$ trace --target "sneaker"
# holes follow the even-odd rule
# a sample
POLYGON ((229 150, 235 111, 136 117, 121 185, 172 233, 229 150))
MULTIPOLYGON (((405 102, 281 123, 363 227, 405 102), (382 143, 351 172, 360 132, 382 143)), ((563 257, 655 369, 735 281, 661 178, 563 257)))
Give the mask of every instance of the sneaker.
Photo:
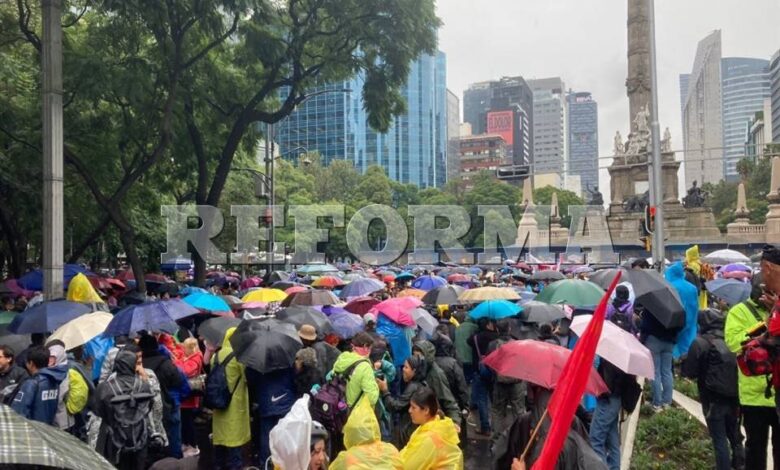
POLYGON ((478 425, 477 423, 471 415, 466 420, 468 425, 472 427, 477 427, 478 425))
POLYGON ((199 448, 197 446, 193 447, 187 446, 188 448, 183 452, 184 458, 197 456, 201 453, 200 452, 199 448))
POLYGON ((653 405, 652 408, 653 412, 657 414, 658 413, 662 412, 666 409, 665 408, 664 406, 659 406, 653 405))

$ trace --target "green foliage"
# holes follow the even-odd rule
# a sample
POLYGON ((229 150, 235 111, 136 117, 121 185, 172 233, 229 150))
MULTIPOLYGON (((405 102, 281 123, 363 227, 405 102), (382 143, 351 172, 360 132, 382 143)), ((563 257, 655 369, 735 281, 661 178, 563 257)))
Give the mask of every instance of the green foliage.
POLYGON ((569 227, 571 220, 568 211, 569 205, 586 205, 585 201, 575 193, 571 191, 559 189, 548 185, 542 188, 533 190, 533 196, 535 204, 540 205, 551 205, 553 192, 557 194, 559 211, 561 218, 561 225, 564 227, 569 227))
POLYGON ((655 415, 648 405, 643 405, 641 410, 632 459, 631 468, 638 470, 675 470, 683 468, 690 470, 704 470, 714 468, 714 453, 710 439, 705 427, 683 409, 677 408, 671 408, 655 415))
POLYGON ((694 400, 699 400, 699 391, 696 382, 690 379, 679 377, 675 377, 674 384, 674 388, 685 395, 694 400))
MULTIPOLYGON (((745 184, 747 205, 750 212, 749 219, 752 224, 764 224, 768 207, 766 196, 768 194, 771 175, 771 158, 764 158, 759 160, 743 159, 738 162, 737 169, 745 184)), ((727 225, 735 220, 735 215, 738 183, 721 180, 715 185, 707 183, 702 188, 710 193, 709 202, 720 230, 725 231, 727 225)), ((771 143, 766 150, 768 154, 777 149, 771 143)))

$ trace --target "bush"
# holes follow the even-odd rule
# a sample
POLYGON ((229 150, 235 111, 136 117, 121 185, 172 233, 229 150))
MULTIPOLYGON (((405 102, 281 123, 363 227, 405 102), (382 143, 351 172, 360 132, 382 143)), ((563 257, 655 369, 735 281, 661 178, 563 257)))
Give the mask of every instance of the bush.
POLYGON ((651 407, 646 404, 641 408, 631 468, 638 470, 675 470, 683 468, 687 470, 705 470, 714 468, 714 453, 709 435, 704 427, 684 410, 679 408, 671 408, 660 413, 654 414, 651 407))
POLYGON ((675 377, 674 388, 681 393, 694 400, 699 401, 699 394, 698 387, 695 381, 685 378, 679 377, 675 377))

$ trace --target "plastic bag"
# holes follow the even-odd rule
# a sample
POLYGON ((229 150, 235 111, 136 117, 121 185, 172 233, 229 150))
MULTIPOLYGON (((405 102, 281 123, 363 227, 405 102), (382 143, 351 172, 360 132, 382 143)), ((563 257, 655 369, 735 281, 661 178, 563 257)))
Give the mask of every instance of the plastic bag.
POLYGON ((282 418, 270 433, 269 442, 271 453, 271 457, 275 467, 282 470, 308 470, 311 454, 310 448, 311 440, 312 419, 309 410, 309 396, 305 395, 296 401, 287 415, 282 418))

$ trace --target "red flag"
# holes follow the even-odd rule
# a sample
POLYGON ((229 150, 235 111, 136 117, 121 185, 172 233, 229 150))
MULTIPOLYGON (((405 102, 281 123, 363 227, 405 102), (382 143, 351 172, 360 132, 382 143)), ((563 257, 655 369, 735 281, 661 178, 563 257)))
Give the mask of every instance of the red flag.
POLYGON ((532 470, 550 470, 554 469, 571 425, 572 420, 584 392, 593 363, 598 342, 600 338, 608 301, 621 277, 619 272, 600 302, 589 324, 577 342, 574 349, 561 374, 561 378, 548 404, 548 413, 552 422, 548 432, 542 452, 533 465, 532 470))

